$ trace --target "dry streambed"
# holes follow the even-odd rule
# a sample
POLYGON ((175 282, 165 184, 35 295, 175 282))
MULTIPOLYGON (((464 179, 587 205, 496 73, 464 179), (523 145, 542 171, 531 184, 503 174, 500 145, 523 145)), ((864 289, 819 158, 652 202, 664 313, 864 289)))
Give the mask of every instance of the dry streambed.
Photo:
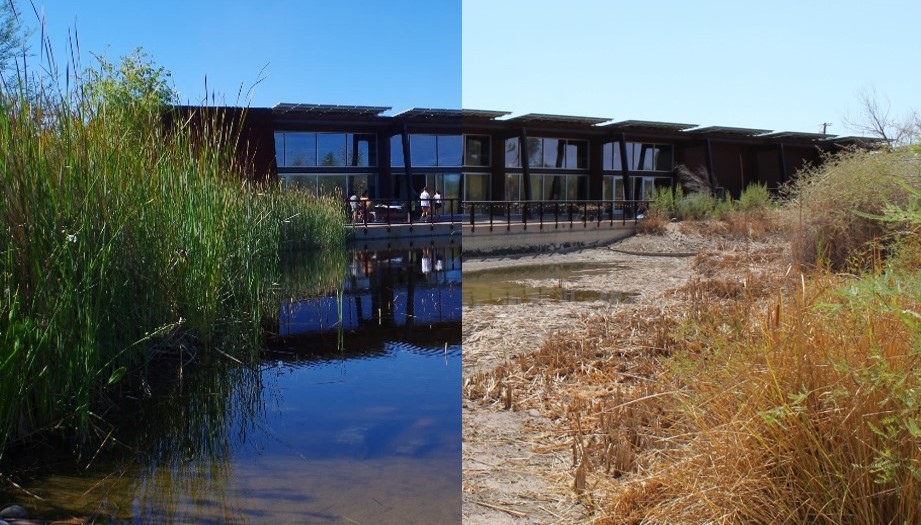
POLYGON ((664 235, 638 235, 611 246, 572 252, 464 261, 465 285, 478 280, 478 273, 511 266, 537 267, 575 263, 596 269, 548 279, 536 271, 521 280, 528 286, 629 294, 630 302, 535 300, 516 304, 464 306, 463 515, 464 524, 541 523, 582 523, 600 516, 605 491, 617 476, 635 466, 637 451, 649 446, 643 434, 636 431, 638 421, 654 436, 658 422, 654 407, 647 410, 642 400, 658 396, 655 380, 660 356, 670 353, 671 329, 687 311, 687 304, 705 295, 737 294, 760 282, 760 272, 780 260, 778 243, 757 243, 704 235, 672 224, 664 235))

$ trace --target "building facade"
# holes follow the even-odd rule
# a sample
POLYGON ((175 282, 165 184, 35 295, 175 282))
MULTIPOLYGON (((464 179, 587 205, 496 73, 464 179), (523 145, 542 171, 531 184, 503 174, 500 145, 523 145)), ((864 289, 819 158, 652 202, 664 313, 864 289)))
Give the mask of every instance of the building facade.
MULTIPOLYGON (((533 114, 510 117, 508 112, 497 111, 415 108, 387 116, 388 107, 303 104, 279 104, 272 108, 221 108, 241 116, 242 139, 255 176, 280 180, 288 187, 298 187, 317 194, 347 196, 367 191, 376 202, 404 202, 418 196, 423 187, 438 188, 445 198, 463 201, 550 201, 643 199, 651 196, 654 188, 677 184, 679 166, 708 180, 711 187, 737 197, 748 184, 759 183, 776 189, 807 164, 820 164, 823 153, 871 143, 871 139, 796 132, 773 132, 769 130, 630 120, 615 122, 605 118, 533 114)), ((194 113, 206 108, 180 108, 194 113)))

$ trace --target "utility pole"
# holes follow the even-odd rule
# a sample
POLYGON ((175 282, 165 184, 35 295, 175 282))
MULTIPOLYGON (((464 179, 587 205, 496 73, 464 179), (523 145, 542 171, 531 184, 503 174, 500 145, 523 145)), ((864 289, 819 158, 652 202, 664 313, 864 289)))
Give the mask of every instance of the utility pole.
POLYGON ((822 135, 827 135, 827 127, 831 125, 832 125, 832 123, 824 122, 822 123, 823 129, 822 135))

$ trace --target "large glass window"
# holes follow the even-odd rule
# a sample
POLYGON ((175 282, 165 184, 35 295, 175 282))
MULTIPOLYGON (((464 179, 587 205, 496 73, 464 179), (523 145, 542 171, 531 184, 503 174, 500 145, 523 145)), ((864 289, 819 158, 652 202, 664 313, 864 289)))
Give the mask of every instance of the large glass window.
POLYGON ((335 133, 319 133, 317 136, 317 151, 318 165, 326 167, 335 167, 348 165, 346 138, 345 134, 335 133))
POLYGON ((482 174, 464 174, 464 201, 479 201, 488 200, 489 193, 488 190, 488 175, 482 174))
POLYGON ((543 163, 539 166, 550 168, 560 168, 564 167, 563 163, 565 157, 562 153, 561 148, 565 147, 565 141, 556 139, 548 139, 543 139, 543 163))
POLYGON ((521 193, 521 174, 510 173, 506 174, 505 191, 505 199, 509 201, 515 201, 522 200, 525 198, 521 193))
POLYGON ((341 199, 346 197, 348 189, 346 175, 320 175, 318 178, 318 189, 321 196, 337 197, 341 199))
POLYGON ((540 167, 543 163, 543 143, 541 138, 528 137, 526 151, 527 151, 528 165, 532 167, 540 167))
POLYGON ((283 165, 296 167, 303 166, 307 167, 316 166, 316 138, 314 133, 286 133, 284 137, 285 152, 283 165))
POLYGON ((391 167, 400 167, 404 166, 404 155, 402 139, 402 135, 395 135, 390 138, 391 161, 391 167))
MULTIPOLYGON (((412 167, 461 167, 464 162, 464 137, 459 135, 410 134, 410 154, 412 167)), ((391 152, 391 167, 399 167, 404 165, 402 135, 391 136, 390 144, 391 152)))
POLYGON ((584 141, 568 140, 567 139, 565 147, 565 160, 564 167, 571 169, 588 169, 588 142, 584 141))
POLYGON ((411 165, 414 167, 433 167, 438 165, 437 146, 437 135, 428 135, 412 134, 410 137, 410 145, 411 165))
POLYGON ((521 167, 520 146, 520 140, 516 137, 506 139, 505 146, 505 167, 521 167))
POLYGON ((366 190, 373 195, 375 190, 372 177, 366 174, 351 174, 347 175, 337 174, 304 174, 297 173, 280 175, 286 188, 305 191, 314 196, 319 195, 344 198, 353 194, 359 195, 366 190))
POLYGON ((460 186, 461 174, 445 174, 443 177, 444 188, 443 189, 443 198, 448 199, 456 199, 460 197, 460 186))
POLYGON ((350 166, 369 167, 377 166, 376 136, 369 134, 347 134, 348 146, 349 146, 348 157, 348 163, 350 166))
MULTIPOLYGON (((529 167, 536 168, 588 169, 588 142, 583 140, 575 140, 551 138, 527 137, 527 150, 529 167)), ((521 167, 521 156, 519 150, 519 138, 511 138, 506 140, 505 167, 521 167)))
POLYGON ((437 152, 438 166, 444 167, 447 166, 454 166, 458 167, 463 165, 463 137, 460 135, 439 135, 437 138, 437 152))
POLYGON ((377 165, 376 135, 370 134, 325 133, 302 132, 275 132, 276 163, 279 167, 354 166, 371 167, 377 165))
POLYGON ((302 190, 314 196, 317 195, 317 175, 287 174, 282 176, 282 180, 284 181, 285 188, 302 190))
MULTIPOLYGON (((627 166, 630 171, 671 171, 673 167, 673 149, 671 145, 626 142, 625 147, 627 154, 627 166)), ((621 171, 620 142, 608 142, 603 145, 603 170, 621 171)))
POLYGON ((464 158, 464 166, 490 166, 490 138, 487 136, 478 136, 466 135, 464 138, 465 145, 464 158))
MULTIPOLYGON (((543 200, 545 199, 543 191, 543 181, 542 176, 533 174, 528 178, 530 179, 529 183, 531 194, 530 196, 533 201, 543 200)), ((521 197, 526 197, 523 193, 521 197)))

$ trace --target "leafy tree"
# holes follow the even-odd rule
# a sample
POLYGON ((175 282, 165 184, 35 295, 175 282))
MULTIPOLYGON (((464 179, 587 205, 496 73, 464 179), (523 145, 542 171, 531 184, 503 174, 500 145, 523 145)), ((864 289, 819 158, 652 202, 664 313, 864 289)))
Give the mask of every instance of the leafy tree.
POLYGON ((22 24, 14 3, 10 0, 0 0, 0 73, 5 73, 14 68, 16 57, 28 49, 26 41, 30 33, 22 24))
POLYGON ((143 114, 158 115, 165 105, 175 102, 179 98, 169 84, 170 73, 162 67, 156 67, 149 56, 141 48, 137 48, 129 55, 122 58, 121 63, 117 65, 100 56, 96 57, 99 63, 98 68, 86 70, 84 89, 85 100, 100 111, 131 109, 139 109, 143 114))

